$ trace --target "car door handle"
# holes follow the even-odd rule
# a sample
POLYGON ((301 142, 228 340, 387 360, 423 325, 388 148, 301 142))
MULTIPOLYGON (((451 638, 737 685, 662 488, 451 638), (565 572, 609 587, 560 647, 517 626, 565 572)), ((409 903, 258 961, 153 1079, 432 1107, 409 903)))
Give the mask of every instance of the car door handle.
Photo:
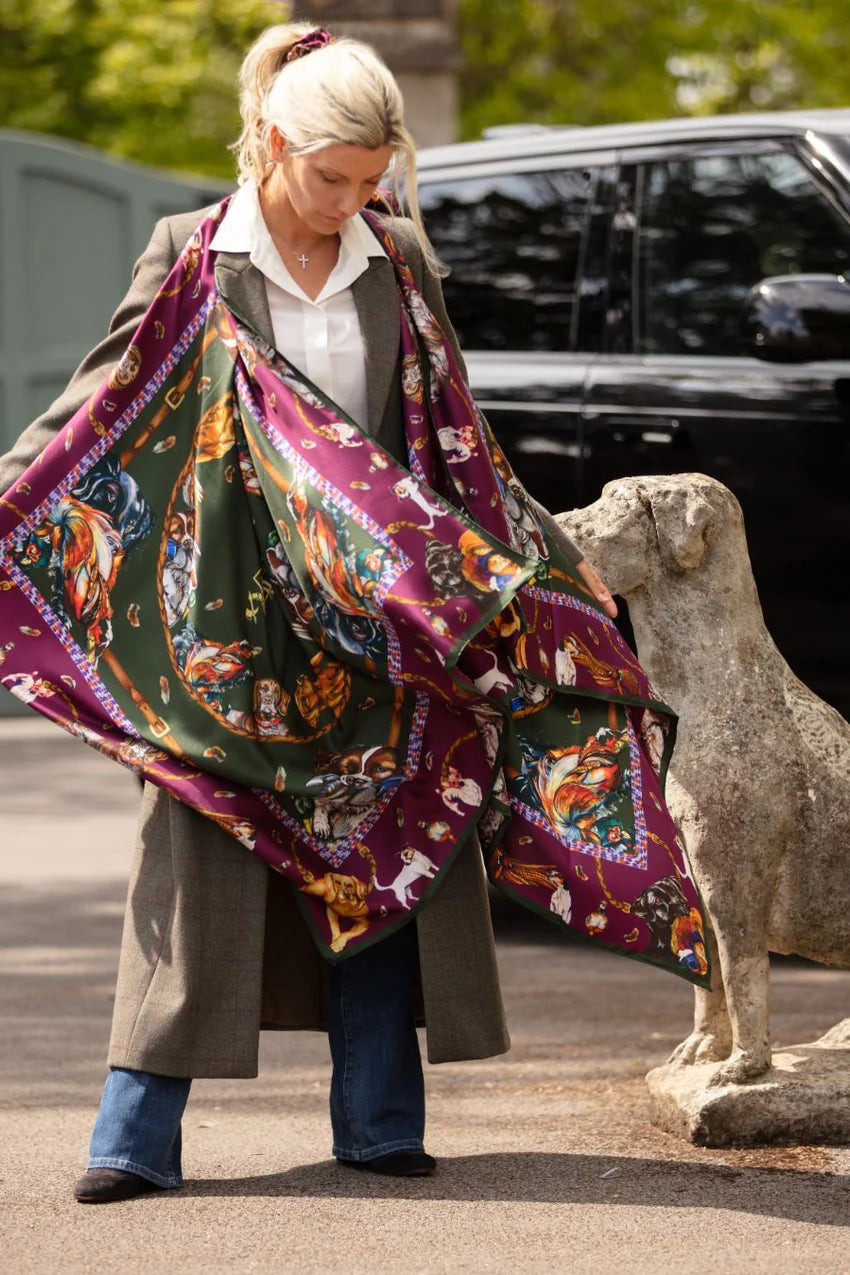
POLYGON ((658 416, 649 412, 645 414, 633 414, 626 412, 598 412, 591 409, 584 414, 585 421, 606 424, 617 437, 617 442, 668 445, 683 442, 684 432, 678 418, 658 416))
POLYGON ((682 440, 683 435, 678 419, 654 421, 640 432, 640 439, 642 443, 669 445, 682 440))

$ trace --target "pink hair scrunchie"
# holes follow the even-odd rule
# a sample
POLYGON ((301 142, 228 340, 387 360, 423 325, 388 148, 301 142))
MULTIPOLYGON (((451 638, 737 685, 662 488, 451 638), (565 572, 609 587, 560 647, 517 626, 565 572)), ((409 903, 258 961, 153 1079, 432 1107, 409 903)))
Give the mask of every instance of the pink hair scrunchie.
POLYGON ((284 59, 284 64, 294 61, 334 42, 334 38, 327 30, 319 28, 308 33, 291 46, 284 59))

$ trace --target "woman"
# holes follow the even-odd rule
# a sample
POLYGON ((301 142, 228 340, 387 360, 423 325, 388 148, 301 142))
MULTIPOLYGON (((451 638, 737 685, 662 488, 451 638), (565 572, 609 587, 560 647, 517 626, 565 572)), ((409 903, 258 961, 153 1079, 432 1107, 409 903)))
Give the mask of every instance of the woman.
POLYGON ((0 469, 0 564, 9 573, 0 613, 14 634, 3 684, 147 778, 121 954, 107 1081, 77 1199, 100 1203, 181 1185, 180 1122, 193 1076, 255 1076, 259 1028, 328 1028, 333 1065, 330 1114, 338 1163, 389 1175, 428 1176, 436 1163, 425 1151, 423 1079, 415 1026, 425 1012, 431 1061, 492 1056, 507 1049, 478 833, 494 880, 557 923, 570 924, 573 896, 589 878, 575 852, 598 871, 591 934, 611 924, 612 945, 677 968, 678 952, 635 921, 602 872, 613 824, 651 882, 673 866, 691 928, 695 898, 652 771, 637 746, 643 715, 664 713, 610 622, 617 608, 588 563, 518 485, 471 401, 416 201, 415 158, 395 80, 367 46, 297 23, 270 28, 247 54, 241 74, 240 190, 226 206, 159 222, 106 339, 84 362, 61 399, 23 435, 0 469), (377 185, 391 163, 396 182, 404 175, 412 220, 388 215, 377 185), (589 694, 564 708, 558 687, 589 694))

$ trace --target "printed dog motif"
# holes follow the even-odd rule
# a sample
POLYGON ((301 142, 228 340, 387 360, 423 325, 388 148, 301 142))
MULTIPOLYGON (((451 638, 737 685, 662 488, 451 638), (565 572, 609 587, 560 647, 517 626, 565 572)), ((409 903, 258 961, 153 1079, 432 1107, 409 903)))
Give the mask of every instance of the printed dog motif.
POLYGON ((398 853, 404 865, 394 880, 389 885, 381 885, 376 879, 375 888, 382 891, 386 890, 394 893, 400 905, 407 908, 413 899, 413 885, 422 878, 432 879, 437 874, 437 867, 430 858, 409 845, 398 853))
POLYGON ((438 430, 438 436, 445 459, 450 464, 462 463, 470 459, 475 454, 478 435, 474 425, 467 424, 457 428, 445 426, 438 430))
POLYGON ((653 946, 659 951, 672 950, 683 964, 702 973, 707 971, 705 939, 699 914, 689 908, 680 884, 675 876, 670 875, 656 882, 641 893, 631 905, 631 913, 646 922, 651 934, 653 946))
POLYGON ((504 674, 498 667, 499 661, 498 655, 492 651, 487 653, 492 659, 491 668, 474 679, 474 683, 482 695, 505 694, 512 689, 513 684, 511 679, 504 674))
POLYGON ((480 807, 483 802, 483 793, 478 783, 473 779, 466 777, 452 764, 446 767, 441 787, 437 790, 446 806, 456 814, 465 814, 464 806, 471 807, 480 807))
POLYGON ((297 854, 293 854, 304 883, 299 889, 304 893, 320 899, 325 904, 325 913, 331 934, 330 946, 332 951, 341 952, 351 940, 358 938, 368 930, 370 924, 369 907, 369 897, 374 886, 377 868, 374 856, 361 842, 357 847, 359 854, 367 861, 369 868, 369 878, 366 882, 351 874, 329 872, 317 877, 302 865, 297 854), (342 919, 352 920, 353 924, 345 930, 340 923, 342 919))
POLYGON ((51 507, 46 520, 33 531, 16 555, 22 567, 47 566, 53 583, 53 606, 60 621, 70 628, 72 615, 84 625, 86 657, 95 665, 112 640, 113 609, 110 595, 124 560, 146 538, 153 521, 152 512, 135 481, 122 468, 117 458, 106 456, 91 469, 70 492, 51 507))
POLYGON ((424 530, 431 530, 435 524, 435 518, 445 516, 446 511, 428 500, 420 489, 420 484, 412 476, 400 480, 391 486, 393 493, 400 499, 410 499, 425 514, 429 521, 425 525, 419 524, 417 529, 424 530))
POLYGON ((124 553, 127 557, 140 546, 153 526, 154 518, 153 511, 135 480, 124 470, 116 457, 107 454, 75 485, 71 493, 73 498, 106 515, 120 536, 124 553))
POLYGON ((302 892, 321 898, 325 904, 327 917, 331 932, 331 949, 335 952, 342 951, 349 942, 365 933, 369 927, 368 904, 367 900, 372 886, 350 875, 338 873, 328 873, 300 887, 302 892), (354 924, 346 930, 342 929, 339 922, 342 917, 352 919, 354 924))
POLYGON ((307 792, 314 796, 312 827, 313 834, 323 840, 336 841, 344 839, 353 833, 388 786, 400 781, 396 749, 388 746, 375 746, 367 748, 356 747, 326 758, 306 785, 307 792))
POLYGON ((573 657, 578 651, 572 638, 567 637, 562 640, 557 649, 555 657, 555 679, 558 685, 569 687, 576 685, 577 670, 573 657))
POLYGON ((253 696, 253 718, 255 731, 263 737, 283 733, 286 726, 286 712, 290 702, 290 696, 276 679, 269 677, 255 679, 253 696))
POLYGON ((168 627, 172 628, 185 618, 193 601, 197 582, 197 563, 200 556, 200 547, 195 537, 195 516, 193 512, 176 512, 169 518, 162 575, 162 600, 168 627))
POLYGON ((224 698, 225 692, 251 679, 251 660, 261 652, 261 648, 254 647, 245 639, 224 643, 203 636, 190 622, 174 636, 173 644, 176 660, 190 687, 209 705, 221 714, 225 712, 224 698))

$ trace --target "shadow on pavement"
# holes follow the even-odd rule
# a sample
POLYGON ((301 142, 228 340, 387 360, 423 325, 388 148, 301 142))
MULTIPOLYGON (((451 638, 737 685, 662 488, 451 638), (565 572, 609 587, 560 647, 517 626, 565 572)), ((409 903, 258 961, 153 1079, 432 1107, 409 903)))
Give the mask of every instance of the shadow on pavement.
POLYGON ((435 1178, 411 1180, 370 1176, 323 1163, 300 1167, 283 1173, 235 1179, 189 1181, 179 1193, 180 1197, 309 1197, 359 1199, 395 1199, 600 1204, 622 1206, 700 1207, 723 1209, 832 1226, 846 1226, 850 1199, 850 1178, 778 1169, 743 1169, 725 1165, 670 1162, 658 1159, 528 1152, 441 1158, 435 1178))
POLYGON ((0 953, 7 948, 38 947, 105 949, 117 953, 120 940, 124 906, 127 889, 126 879, 106 882, 57 882, 48 888, 41 884, 29 886, 3 885, 0 906, 0 953))
POLYGON ((139 805, 139 789, 134 777, 81 742, 70 737, 63 731, 53 728, 47 738, 42 731, 32 738, 16 738, 11 741, 0 736, 0 754, 2 761, 0 784, 4 815, 8 818, 37 814, 41 817, 61 818, 63 813, 81 810, 81 798, 94 804, 82 808, 89 817, 93 813, 103 820, 132 811, 139 805), (37 784, 44 775, 49 775, 49 791, 40 797, 37 784))

